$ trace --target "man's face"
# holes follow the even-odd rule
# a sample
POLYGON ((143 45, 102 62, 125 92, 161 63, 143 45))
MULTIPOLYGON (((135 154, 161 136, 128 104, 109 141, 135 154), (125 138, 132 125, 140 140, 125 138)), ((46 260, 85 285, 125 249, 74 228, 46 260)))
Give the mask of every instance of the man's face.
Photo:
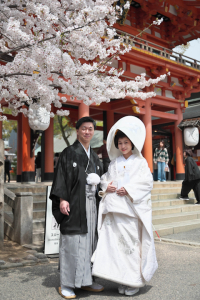
POLYGON ((82 143, 86 143, 90 142, 94 134, 94 127, 93 123, 89 122, 84 122, 79 128, 78 130, 77 128, 77 136, 78 140, 82 143))

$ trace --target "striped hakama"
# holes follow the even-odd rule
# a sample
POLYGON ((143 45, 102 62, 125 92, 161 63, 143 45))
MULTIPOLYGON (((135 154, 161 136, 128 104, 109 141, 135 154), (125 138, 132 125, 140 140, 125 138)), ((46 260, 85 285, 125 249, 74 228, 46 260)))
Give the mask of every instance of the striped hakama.
POLYGON ((92 255, 95 250, 97 242, 97 236, 96 232, 97 218, 96 199, 95 195, 96 191, 91 191, 91 185, 86 185, 86 213, 88 230, 88 234, 68 235, 60 235, 60 251, 59 255, 60 259, 60 279, 61 285, 67 286, 73 288, 79 288, 82 286, 87 286, 92 284, 91 259, 92 255))

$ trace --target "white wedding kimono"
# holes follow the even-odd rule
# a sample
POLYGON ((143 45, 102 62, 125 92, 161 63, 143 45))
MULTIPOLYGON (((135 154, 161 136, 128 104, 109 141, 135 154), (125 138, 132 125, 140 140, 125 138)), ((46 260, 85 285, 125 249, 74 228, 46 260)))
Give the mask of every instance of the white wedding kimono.
POLYGON ((102 199, 99 206, 98 229, 99 239, 95 253, 92 258, 93 264, 92 275, 102 278, 128 286, 133 287, 142 287, 151 279, 158 266, 156 257, 152 227, 151 190, 153 186, 153 180, 152 175, 146 161, 141 154, 133 154, 127 160, 122 156, 118 157, 110 162, 108 172, 101 177, 102 199), (128 193, 128 196, 119 196, 115 193, 105 193, 108 185, 112 180, 114 185, 119 187, 124 187, 128 193))

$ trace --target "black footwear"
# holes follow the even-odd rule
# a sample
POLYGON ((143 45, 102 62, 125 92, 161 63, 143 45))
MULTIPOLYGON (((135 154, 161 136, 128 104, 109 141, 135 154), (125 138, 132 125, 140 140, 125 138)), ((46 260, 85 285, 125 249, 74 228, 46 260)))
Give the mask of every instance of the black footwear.
POLYGON ((200 205, 200 202, 196 202, 198 203, 195 203, 195 205, 200 205))
POLYGON ((187 197, 181 197, 180 195, 179 199, 182 200, 191 200, 187 197))

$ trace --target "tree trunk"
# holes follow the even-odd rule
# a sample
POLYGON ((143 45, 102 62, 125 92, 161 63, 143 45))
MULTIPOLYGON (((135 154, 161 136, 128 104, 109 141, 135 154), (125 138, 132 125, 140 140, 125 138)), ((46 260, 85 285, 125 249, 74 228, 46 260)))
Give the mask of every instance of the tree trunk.
POLYGON ((68 147, 69 145, 70 147, 70 144, 68 140, 68 139, 70 135, 69 133, 66 137, 66 135, 65 130, 66 126, 63 126, 62 123, 63 117, 62 116, 58 116, 58 120, 60 127, 63 139, 64 139, 68 147))

